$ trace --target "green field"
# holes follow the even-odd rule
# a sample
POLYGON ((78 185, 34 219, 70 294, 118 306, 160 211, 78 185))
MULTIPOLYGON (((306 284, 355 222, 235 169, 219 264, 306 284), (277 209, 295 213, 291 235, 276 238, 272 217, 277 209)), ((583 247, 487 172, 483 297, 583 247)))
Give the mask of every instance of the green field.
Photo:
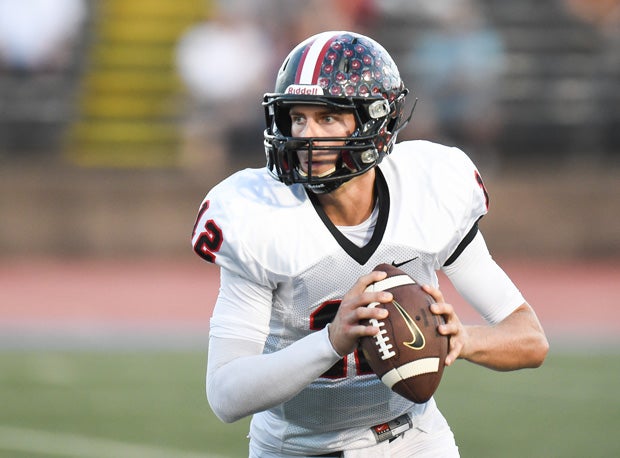
MULTIPOLYGON (((248 420, 229 425, 220 423, 211 413, 204 395, 205 352, 116 351, 111 353, 79 351, 62 352, 0 351, 0 457, 22 458, 55 457, 158 457, 182 458, 205 457, 246 457, 248 420)), ((510 373, 495 373, 461 361, 447 370, 436 397, 440 407, 449 420, 456 435, 463 457, 605 457, 620 456, 620 438, 615 436, 620 426, 620 353, 551 354, 542 369, 510 373)))

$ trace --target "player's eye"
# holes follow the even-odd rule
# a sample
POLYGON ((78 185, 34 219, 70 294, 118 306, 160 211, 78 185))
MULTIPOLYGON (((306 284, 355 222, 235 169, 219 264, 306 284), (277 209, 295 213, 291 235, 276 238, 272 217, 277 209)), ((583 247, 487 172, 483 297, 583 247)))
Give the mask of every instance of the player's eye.
POLYGON ((338 116, 334 114, 327 114, 321 117, 322 121, 322 122, 326 124, 330 124, 335 122, 338 121, 338 116))
POLYGON ((294 115, 294 114, 290 116, 292 123, 297 124, 303 124, 304 120, 304 117, 300 115, 294 115))

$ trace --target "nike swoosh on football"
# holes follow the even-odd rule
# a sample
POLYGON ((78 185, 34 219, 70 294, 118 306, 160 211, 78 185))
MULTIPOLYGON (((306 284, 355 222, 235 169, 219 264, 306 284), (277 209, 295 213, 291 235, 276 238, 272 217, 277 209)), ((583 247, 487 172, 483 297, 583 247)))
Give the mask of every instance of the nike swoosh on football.
POLYGON ((419 258, 419 256, 417 256, 415 257, 410 259, 403 262, 397 263, 394 261, 392 261, 392 266, 397 267, 403 266, 403 265, 413 261, 419 258))
POLYGON ((423 334, 413 319, 406 311, 401 305, 394 301, 394 305, 401 315, 405 322, 412 336, 412 340, 409 342, 403 342, 404 345, 414 350, 420 350, 424 348, 425 344, 425 338, 423 334))

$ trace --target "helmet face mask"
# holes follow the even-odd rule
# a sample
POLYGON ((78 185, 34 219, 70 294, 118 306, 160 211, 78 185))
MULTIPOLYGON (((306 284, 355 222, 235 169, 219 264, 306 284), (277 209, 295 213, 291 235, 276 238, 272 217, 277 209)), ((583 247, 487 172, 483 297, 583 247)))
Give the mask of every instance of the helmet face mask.
POLYGON ((268 169, 273 176, 287 185, 301 183, 315 193, 330 192, 355 176, 361 175, 375 166, 391 151, 398 131, 404 127, 403 116, 404 100, 408 92, 399 76, 396 66, 385 49, 370 38, 350 32, 326 32, 310 38, 296 47, 285 60, 279 72, 274 93, 265 94, 263 105, 265 109, 266 125, 264 143, 268 169), (292 137, 289 110, 294 105, 316 105, 325 106, 336 111, 348 111, 354 113, 357 128, 349 137, 315 138, 292 137), (310 158, 316 151, 328 151, 337 153, 336 167, 331 173, 318 175, 313 173, 310 159, 307 172, 301 169, 298 156, 301 151, 310 158))

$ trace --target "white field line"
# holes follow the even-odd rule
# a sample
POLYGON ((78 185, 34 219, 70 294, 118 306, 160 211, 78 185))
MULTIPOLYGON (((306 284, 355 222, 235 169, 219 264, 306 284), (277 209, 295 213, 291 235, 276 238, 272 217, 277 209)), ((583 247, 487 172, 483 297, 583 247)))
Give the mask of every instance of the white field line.
POLYGON ((74 434, 60 433, 46 431, 4 426, 0 426, 0 450, 40 453, 46 455, 52 455, 75 458, 210 458, 226 458, 220 455, 196 453, 161 447, 129 443, 74 434))

